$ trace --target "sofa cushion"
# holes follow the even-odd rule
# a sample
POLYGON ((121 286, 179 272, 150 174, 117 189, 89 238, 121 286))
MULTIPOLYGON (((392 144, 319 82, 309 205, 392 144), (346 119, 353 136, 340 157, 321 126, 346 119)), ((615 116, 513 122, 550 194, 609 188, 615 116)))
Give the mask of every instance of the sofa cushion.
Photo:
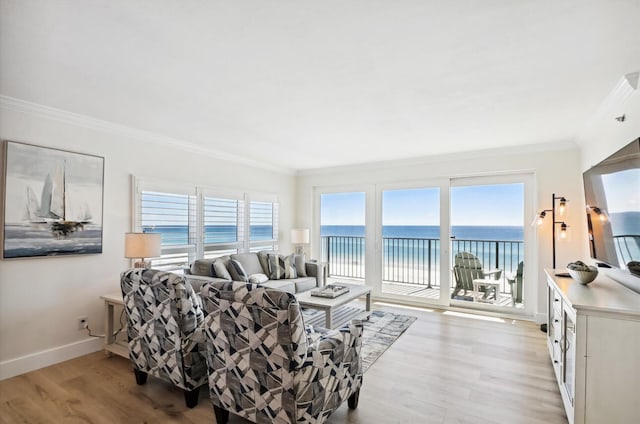
POLYGON ((277 251, 269 250, 265 250, 263 251, 259 251, 257 254, 260 263, 264 274, 269 275, 268 255, 271 254, 278 254, 278 252, 277 251))
POLYGON ((315 277, 302 277, 304 278, 299 278, 287 281, 292 281, 295 285, 296 293, 307 291, 313 289, 317 287, 317 281, 315 277))
POLYGON ((294 263, 296 271, 297 277, 307 277, 306 268, 306 259, 304 254, 294 254, 294 263))
POLYGON ((190 268, 191 274, 196 275, 206 276, 213 277, 214 275, 212 266, 214 259, 199 259, 194 261, 190 268))
POLYGON ((268 254, 269 272, 269 276, 270 280, 289 279, 298 277, 296 271, 294 264, 294 255, 285 256, 281 255, 273 254, 268 254))
POLYGON ((288 292, 294 294, 296 293, 296 288, 294 280, 288 279, 290 280, 269 280, 259 285, 270 288, 277 289, 288 292))
POLYGON ((213 262, 213 268, 214 276, 218 278, 222 278, 228 280, 232 280, 232 278, 228 270, 227 266, 229 262, 229 261, 224 262, 226 261, 219 259, 218 259, 213 262))
POLYGON ((237 281, 248 282, 248 275, 243 266, 238 260, 232 259, 229 265, 229 271, 231 275, 233 281, 237 281))
POLYGON ((237 261, 241 264, 245 271, 247 276, 250 275, 260 273, 265 273, 260 264, 257 253, 241 253, 231 255, 231 259, 237 261))
POLYGON ((255 284, 260 284, 265 282, 269 280, 269 279, 266 274, 260 273, 256 273, 258 274, 253 274, 248 277, 248 282, 255 284))

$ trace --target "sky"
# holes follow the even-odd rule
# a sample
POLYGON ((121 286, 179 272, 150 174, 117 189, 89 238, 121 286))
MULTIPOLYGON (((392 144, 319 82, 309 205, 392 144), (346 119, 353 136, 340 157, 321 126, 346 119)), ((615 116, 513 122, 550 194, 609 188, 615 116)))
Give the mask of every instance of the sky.
MULTIPOLYGON (((458 226, 480 225, 485 226, 523 226, 524 214, 524 184, 499 184, 456 187, 451 187, 451 224, 458 226)), ((383 225, 439 225, 439 188, 434 188, 391 190, 383 192, 383 225)), ((321 200, 321 225, 365 225, 365 192, 349 193, 323 194, 321 200)))
POLYGON ((607 210, 608 213, 615 213, 633 211, 640 211, 640 169, 632 169, 608 174, 602 174, 602 180, 606 194, 607 210))

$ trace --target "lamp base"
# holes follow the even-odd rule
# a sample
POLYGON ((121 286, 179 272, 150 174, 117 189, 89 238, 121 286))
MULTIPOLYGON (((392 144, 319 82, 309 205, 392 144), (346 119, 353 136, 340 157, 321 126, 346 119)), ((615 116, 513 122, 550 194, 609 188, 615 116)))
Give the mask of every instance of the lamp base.
POLYGON ((151 261, 147 261, 141 260, 143 261, 138 261, 134 263, 134 268, 138 268, 149 269, 151 266, 151 261))
POLYGON ((295 253, 299 255, 304 254, 304 249, 303 245, 299 245, 301 244, 297 245, 296 244, 295 253))

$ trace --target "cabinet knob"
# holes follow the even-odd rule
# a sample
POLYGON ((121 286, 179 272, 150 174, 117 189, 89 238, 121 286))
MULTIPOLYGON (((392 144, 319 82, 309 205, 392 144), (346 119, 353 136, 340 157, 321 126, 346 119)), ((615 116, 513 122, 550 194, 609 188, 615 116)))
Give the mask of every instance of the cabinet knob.
POLYGON ((558 364, 558 360, 556 360, 552 361, 556 364, 558 364))
POLYGON ((554 340, 554 344, 555 342, 556 344, 560 342, 558 340, 554 340))
POLYGON ((559 320, 558 319, 554 319, 555 324, 556 323, 559 323, 559 320))
POLYGON ((555 298, 554 297, 554 302, 559 302, 559 299, 555 298))

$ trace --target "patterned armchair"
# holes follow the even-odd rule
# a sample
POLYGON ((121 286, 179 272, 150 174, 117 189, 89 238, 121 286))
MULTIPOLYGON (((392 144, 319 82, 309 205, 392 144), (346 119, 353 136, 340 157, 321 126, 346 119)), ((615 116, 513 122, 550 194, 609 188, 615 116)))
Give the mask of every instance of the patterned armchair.
POLYGON ((294 294, 249 283, 235 282, 211 282, 202 286, 201 293, 206 314, 204 328, 210 393, 218 424, 226 423, 231 412, 256 423, 323 423, 347 398, 350 409, 356 409, 362 380, 360 352, 363 323, 356 321, 340 329, 321 333, 305 328, 299 306, 294 294))
POLYGON ((130 359, 133 362, 137 385, 145 384, 149 374, 172 383, 184 390, 187 407, 192 408, 198 404, 199 387, 207 382, 206 361, 204 355, 204 342, 201 328, 204 318, 200 298, 182 276, 156 270, 131 269, 121 274, 121 285, 128 324, 127 329, 130 359))

